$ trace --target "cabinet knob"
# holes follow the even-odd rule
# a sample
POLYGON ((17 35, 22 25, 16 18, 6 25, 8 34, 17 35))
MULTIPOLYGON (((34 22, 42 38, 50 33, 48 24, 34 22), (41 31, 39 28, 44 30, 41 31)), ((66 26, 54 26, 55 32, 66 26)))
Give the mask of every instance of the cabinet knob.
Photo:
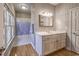
POLYGON ((58 40, 55 41, 58 42, 58 40))

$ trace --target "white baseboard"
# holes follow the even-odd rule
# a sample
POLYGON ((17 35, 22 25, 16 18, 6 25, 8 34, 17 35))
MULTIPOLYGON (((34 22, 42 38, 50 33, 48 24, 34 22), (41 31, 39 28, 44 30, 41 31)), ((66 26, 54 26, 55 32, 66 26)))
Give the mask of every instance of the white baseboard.
POLYGON ((31 41, 30 43, 32 46, 34 50, 36 50, 35 47, 31 41))

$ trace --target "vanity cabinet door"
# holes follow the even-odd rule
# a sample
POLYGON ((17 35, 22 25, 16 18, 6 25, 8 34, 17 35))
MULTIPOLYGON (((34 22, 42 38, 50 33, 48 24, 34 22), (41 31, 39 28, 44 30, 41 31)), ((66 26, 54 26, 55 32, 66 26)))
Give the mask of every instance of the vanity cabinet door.
POLYGON ((50 52, 54 52, 56 50, 55 47, 55 40, 53 39, 51 39, 50 46, 50 52))
POLYGON ((56 50, 60 49, 66 46, 64 45, 66 44, 65 41, 66 36, 63 34, 58 34, 60 35, 56 35, 55 46, 56 50))
POLYGON ((55 49, 58 50, 60 46, 59 41, 60 37, 59 39, 59 35, 56 34, 55 37, 55 49))
POLYGON ((50 36, 43 37, 43 55, 46 55, 50 53, 55 51, 55 46, 54 42, 55 44, 54 38, 54 36, 53 38, 50 34, 50 36))
POLYGON ((43 40, 43 48, 42 46, 43 50, 43 55, 47 55, 50 51, 50 40, 48 38, 45 40, 43 40))
POLYGON ((51 53, 55 51, 56 50, 55 45, 56 35, 51 35, 50 38, 50 42, 51 40, 50 45, 50 49, 51 53))
POLYGON ((60 45, 61 49, 63 47, 65 47, 66 43, 66 34, 62 33, 64 34, 60 34, 61 42, 61 47, 60 45))

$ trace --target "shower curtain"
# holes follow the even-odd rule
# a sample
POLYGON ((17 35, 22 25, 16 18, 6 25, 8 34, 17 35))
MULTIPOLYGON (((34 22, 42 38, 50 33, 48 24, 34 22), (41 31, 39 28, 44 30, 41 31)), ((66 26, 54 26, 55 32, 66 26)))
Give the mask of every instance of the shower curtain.
POLYGON ((27 19, 21 18, 21 20, 18 18, 16 22, 16 42, 14 46, 16 46, 25 45, 30 43, 30 38, 29 40, 30 34, 30 28, 31 22, 28 22, 27 19), (19 20, 19 21, 18 22, 18 20, 19 20))

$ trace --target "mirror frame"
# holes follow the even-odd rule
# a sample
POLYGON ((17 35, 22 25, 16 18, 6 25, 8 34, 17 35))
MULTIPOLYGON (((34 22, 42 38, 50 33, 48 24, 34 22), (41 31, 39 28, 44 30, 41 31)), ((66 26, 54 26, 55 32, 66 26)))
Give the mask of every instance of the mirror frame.
POLYGON ((41 25, 41 17, 40 16, 42 15, 39 15, 39 26, 42 27, 53 27, 54 23, 54 16, 50 16, 52 19, 52 25, 50 26, 45 26, 41 25))

